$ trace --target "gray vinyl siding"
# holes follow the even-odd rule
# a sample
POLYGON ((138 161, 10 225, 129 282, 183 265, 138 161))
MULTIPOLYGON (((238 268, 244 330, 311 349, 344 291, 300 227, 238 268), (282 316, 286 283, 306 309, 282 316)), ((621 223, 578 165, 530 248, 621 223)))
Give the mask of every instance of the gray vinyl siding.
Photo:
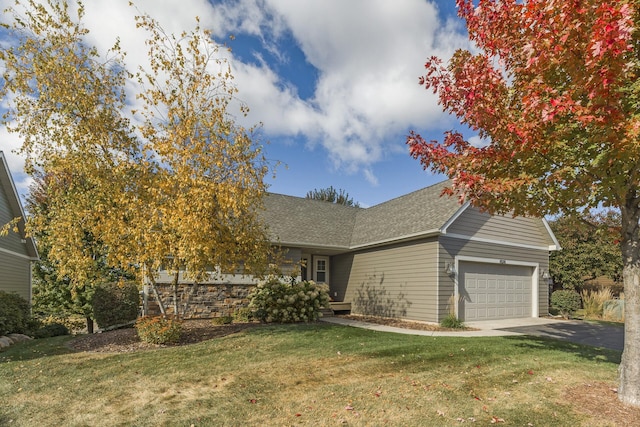
POLYGON ((30 260, 0 251, 0 290, 9 293, 17 293, 28 301, 30 301, 31 295, 31 265, 30 260))
POLYGON ((423 321, 437 321, 437 275, 436 266, 438 241, 434 238, 376 248, 332 257, 331 291, 339 293, 337 299, 352 303, 352 314, 370 314, 423 321))
POLYGON ((537 218, 502 216, 491 216, 486 213, 482 213, 475 208, 469 207, 446 229, 447 234, 456 234, 485 239, 496 240, 525 245, 543 247, 548 247, 553 244, 541 218, 537 218))
MULTIPOLYGON (((463 256, 499 260, 538 263, 541 270, 548 271, 549 263, 548 251, 495 244, 453 238, 441 237, 440 242, 440 271, 444 271, 444 267, 447 262, 453 262, 456 256, 463 256)), ((450 296, 454 294, 454 280, 443 273, 440 276, 440 309, 444 316, 447 312, 447 304, 450 296)), ((539 316, 548 315, 549 287, 544 279, 539 279, 538 297, 539 301, 539 316)))

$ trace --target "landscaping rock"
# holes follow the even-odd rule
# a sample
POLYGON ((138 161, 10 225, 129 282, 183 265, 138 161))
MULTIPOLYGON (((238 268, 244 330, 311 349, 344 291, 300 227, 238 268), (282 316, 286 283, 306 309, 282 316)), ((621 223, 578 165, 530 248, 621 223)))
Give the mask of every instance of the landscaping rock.
POLYGON ((13 340, 5 336, 1 336, 0 339, 0 348, 3 348, 11 346, 13 344, 13 340))
POLYGON ((26 335, 22 334, 16 334, 11 334, 7 336, 14 341, 14 343, 22 342, 32 340, 32 338, 26 335))

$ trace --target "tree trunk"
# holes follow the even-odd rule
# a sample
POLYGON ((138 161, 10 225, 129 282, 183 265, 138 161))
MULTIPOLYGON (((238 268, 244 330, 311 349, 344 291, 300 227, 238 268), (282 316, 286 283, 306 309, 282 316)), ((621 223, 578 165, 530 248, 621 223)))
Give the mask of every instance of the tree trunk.
POLYGON ((621 248, 623 260, 624 298, 625 319, 624 348, 619 369, 619 380, 618 397, 624 403, 631 406, 640 407, 640 239, 639 230, 640 212, 639 199, 630 196, 625 206, 621 208, 622 220, 622 235, 621 248))
POLYGON ((88 317, 86 317, 86 322, 88 334, 93 334, 94 332, 94 322, 92 318, 88 317))
POLYGON ((176 318, 179 318, 179 311, 178 294, 179 272, 176 272, 174 278, 173 284, 174 308, 174 314, 176 318))
MULTIPOLYGON (((148 277, 150 284, 151 288, 162 315, 166 317, 166 311, 164 305, 156 287, 155 279, 150 275, 148 277)), ((148 267, 146 271, 149 271, 148 267)))

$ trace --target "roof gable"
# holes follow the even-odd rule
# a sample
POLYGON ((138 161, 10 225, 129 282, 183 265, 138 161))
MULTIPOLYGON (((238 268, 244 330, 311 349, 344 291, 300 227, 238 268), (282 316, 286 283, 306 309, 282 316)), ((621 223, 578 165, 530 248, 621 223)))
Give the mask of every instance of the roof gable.
POLYGON ((22 218, 18 225, 19 234, 17 235, 11 231, 8 236, 1 237, 0 248, 35 260, 38 256, 34 240, 30 237, 25 237, 24 220, 26 217, 23 209, 5 157, 3 152, 0 150, 0 206, 0 227, 18 216, 22 218))

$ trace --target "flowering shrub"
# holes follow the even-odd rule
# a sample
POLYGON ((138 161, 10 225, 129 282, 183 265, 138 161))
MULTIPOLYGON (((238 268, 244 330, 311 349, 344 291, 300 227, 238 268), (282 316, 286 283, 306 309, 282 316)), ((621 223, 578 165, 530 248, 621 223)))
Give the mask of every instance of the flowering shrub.
POLYGON ((252 311, 253 317, 263 322, 272 322, 287 323, 316 321, 321 315, 320 310, 329 304, 328 286, 309 281, 294 283, 287 283, 277 277, 271 277, 264 283, 258 285, 251 294, 249 307, 252 311))
POLYGON ((135 325, 138 335, 142 341, 153 344, 163 344, 174 343, 179 340, 181 332, 181 323, 179 320, 167 317, 159 316, 146 316, 139 319, 138 320, 135 325))

